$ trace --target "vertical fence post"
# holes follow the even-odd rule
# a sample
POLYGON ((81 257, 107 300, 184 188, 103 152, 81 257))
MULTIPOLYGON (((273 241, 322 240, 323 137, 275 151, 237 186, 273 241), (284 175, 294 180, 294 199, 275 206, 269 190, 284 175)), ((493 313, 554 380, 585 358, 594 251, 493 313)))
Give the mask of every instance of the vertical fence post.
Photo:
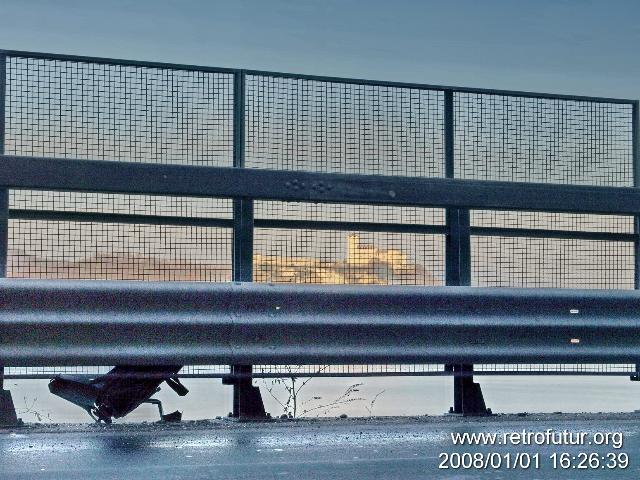
MULTIPOLYGON (((635 101, 632 106, 632 156, 633 186, 640 189, 640 101, 635 101)), ((640 211, 634 217, 634 232, 636 237, 634 241, 634 289, 640 289, 640 211)))
MULTIPOLYGON (((471 284, 471 249, 470 226, 470 210, 466 208, 447 208, 446 213, 447 230, 445 251, 446 279, 446 285, 453 286, 467 286, 471 284)), ((479 384, 473 382, 473 365, 467 364, 446 365, 447 370, 454 372, 454 404, 449 412, 466 415, 485 415, 491 411, 486 408, 479 384)), ((444 141, 445 163, 445 177, 450 178, 455 178, 455 127, 454 90, 444 90, 444 141)))
MULTIPOLYGON (((233 218, 234 222, 232 271, 233 281, 248 282, 253 281, 253 199, 241 198, 233 198, 233 218)), ((245 72, 241 70, 234 73, 234 98, 233 131, 233 167, 238 168, 245 168, 245 72)))
MULTIPOLYGON (((470 251, 470 216, 469 209, 463 208, 448 208, 446 212, 448 232, 446 240, 446 285, 470 285, 471 280, 470 251)), ((454 91, 446 90, 444 94, 444 127, 445 173, 446 178, 455 178, 455 132, 454 91)))
MULTIPOLYGON (((9 202, 9 193, 8 189, 0 189, 0 278, 6 277, 7 273, 8 243, 8 224, 9 202)), ((13 426, 21 423, 16 414, 15 409, 10 391, 4 389, 4 366, 0 364, 0 426, 13 426)), ((5 116, 7 73, 6 65, 7 59, 6 54, 0 53, 0 155, 4 154, 5 150, 5 130, 6 114, 5 116)))
MULTIPOLYGON (((5 277, 7 272, 8 240, 8 189, 0 189, 0 277, 5 277)), ((6 82, 7 71, 6 66, 7 58, 5 54, 0 53, 0 155, 5 154, 5 132, 6 82)), ((0 368, 0 383, 2 380, 2 373, 0 368)))
MULTIPOLYGON (((232 280, 238 282, 251 282, 253 278, 253 231, 254 227, 253 208, 253 200, 249 198, 233 198, 233 234, 232 257, 232 280)), ((231 371, 229 376, 223 379, 223 383, 233 385, 233 417, 262 417, 266 416, 259 388, 252 386, 252 365, 231 365, 231 371)), ((233 121, 233 167, 238 168, 245 168, 245 108, 246 76, 245 71, 239 70, 234 73, 234 85, 233 92, 234 98, 233 121)))

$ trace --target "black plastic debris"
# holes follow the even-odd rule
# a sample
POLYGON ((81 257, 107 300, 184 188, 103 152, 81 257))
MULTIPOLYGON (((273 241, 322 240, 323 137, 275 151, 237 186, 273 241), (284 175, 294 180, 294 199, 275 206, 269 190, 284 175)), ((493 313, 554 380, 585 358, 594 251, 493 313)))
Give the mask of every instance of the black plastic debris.
POLYGON ((54 378, 49 384, 50 392, 86 410, 95 421, 100 422, 111 423, 113 418, 120 418, 125 416, 143 403, 150 403, 158 406, 161 420, 169 422, 176 422, 181 420, 182 414, 178 411, 164 415, 160 400, 150 398, 160 390, 160 385, 164 382, 181 397, 188 393, 188 389, 182 385, 176 376, 182 366, 116 366, 106 374, 91 378, 81 376, 63 375, 54 378))

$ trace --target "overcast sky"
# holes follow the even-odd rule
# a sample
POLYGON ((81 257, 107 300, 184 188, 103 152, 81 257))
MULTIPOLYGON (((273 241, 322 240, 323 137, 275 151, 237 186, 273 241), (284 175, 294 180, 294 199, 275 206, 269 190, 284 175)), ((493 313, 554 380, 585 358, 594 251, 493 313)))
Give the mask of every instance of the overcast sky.
POLYGON ((0 48, 162 61, 428 83, 634 98, 640 98, 640 0, 547 0, 525 1, 502 0, 418 1, 401 0, 235 1, 192 1, 2 0, 0 7, 0 48))

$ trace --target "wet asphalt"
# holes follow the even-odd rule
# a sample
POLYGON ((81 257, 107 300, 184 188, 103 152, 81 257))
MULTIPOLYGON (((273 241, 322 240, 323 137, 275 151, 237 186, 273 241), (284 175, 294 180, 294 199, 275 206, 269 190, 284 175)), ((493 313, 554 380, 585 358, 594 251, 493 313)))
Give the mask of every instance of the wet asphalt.
POLYGON ((529 415, 525 417, 510 415, 481 419, 468 419, 456 417, 414 417, 293 421, 279 421, 271 423, 238 423, 228 420, 201 421, 172 425, 148 424, 124 424, 107 427, 92 425, 30 425, 25 428, 0 430, 0 479, 135 479, 139 478, 180 479, 287 479, 399 479, 468 478, 523 479, 574 478, 578 479, 625 478, 640 478, 640 414, 585 415, 529 415), (550 428, 556 431, 586 432, 589 439, 596 432, 621 432, 624 442, 621 447, 585 445, 579 446, 563 445, 453 446, 451 433, 495 432, 500 434, 528 430, 541 433, 550 428), (602 466, 603 460, 585 468, 577 468, 578 461, 568 468, 553 467, 551 455, 565 453, 578 459, 580 453, 594 453, 602 459, 608 454, 626 453, 630 461, 627 468, 602 466), (442 453, 466 453, 494 454, 494 467, 455 468, 456 461, 447 469, 438 468, 443 458, 442 453), (495 454, 513 459, 518 454, 539 455, 539 466, 507 468, 505 461, 496 469, 495 454))

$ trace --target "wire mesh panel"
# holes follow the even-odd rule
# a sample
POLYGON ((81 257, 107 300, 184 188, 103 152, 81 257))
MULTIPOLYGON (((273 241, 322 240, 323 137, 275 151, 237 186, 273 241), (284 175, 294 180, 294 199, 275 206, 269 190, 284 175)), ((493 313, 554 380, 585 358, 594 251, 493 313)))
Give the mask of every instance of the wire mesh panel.
POLYGON ((254 215, 256 219, 273 219, 313 221, 352 222, 381 223, 412 225, 444 225, 445 221, 444 209, 430 208, 383 206, 294 202, 266 201, 255 201, 254 206, 254 215))
POLYGON ((471 212, 471 227, 475 227, 537 230, 537 236, 514 236, 502 235, 472 236, 472 285, 479 286, 634 289, 634 255, 633 242, 579 238, 548 238, 552 235, 561 237, 563 232, 567 234, 584 232, 593 233, 630 234, 634 233, 633 216, 593 215, 538 212, 492 211, 479 210, 471 212))
POLYGON ((230 281, 231 263, 231 228, 188 225, 171 225, 176 217, 183 221, 196 218, 231 219, 231 201, 227 199, 168 197, 143 195, 102 194, 94 193, 11 190, 10 209, 18 214, 25 211, 53 213, 61 216, 59 220, 16 218, 9 220, 7 276, 20 278, 151 280, 187 280, 230 281), (112 221, 100 221, 100 214, 138 215, 138 223, 116 223, 112 221), (93 220, 64 220, 64 213, 85 214, 93 220), (145 216, 156 216, 155 222, 165 220, 167 225, 142 223, 145 216))
POLYGON ((455 171, 458 178, 525 182, 614 186, 633 186, 632 151, 632 104, 606 103, 471 93, 456 93, 454 98, 455 120, 455 171))
POLYGON ((287 229, 259 229, 255 230, 254 249, 254 280, 260 282, 319 283, 330 284, 367 284, 442 285, 444 281, 444 236, 401 233, 375 232, 348 232, 333 230, 287 229))
POLYGON ((418 233, 382 231, 353 231, 358 224, 373 223, 385 228, 384 224, 403 225, 409 228, 444 224, 444 211, 440 209, 339 204, 324 204, 266 201, 256 201, 254 207, 255 221, 273 219, 298 221, 305 227, 295 228, 256 228, 254 236, 254 280, 262 282, 320 283, 339 284, 374 284, 441 285, 444 281, 444 236, 418 233), (322 230, 314 229, 314 222, 327 222, 330 226, 322 230), (348 228, 340 225, 346 222, 352 223, 348 228))
MULTIPOLYGON (((442 364, 352 364, 350 365, 254 365, 252 374, 253 378, 297 378, 320 377, 357 377, 380 376, 449 376, 455 373, 442 364)), ((475 364, 473 375, 584 375, 607 376, 628 376, 637 374, 636 364, 475 364)), ((5 379, 34 378, 50 378, 60 374, 79 375, 90 377, 107 373, 112 367, 105 366, 97 367, 5 367, 5 379)), ((228 365, 196 365, 183 367, 177 375, 183 378, 198 377, 221 378, 232 373, 228 365)))
MULTIPOLYGON (((522 97, 479 93, 456 93, 454 101, 455 119, 456 176, 460 178, 524 182, 613 186, 633 186, 632 105, 624 104, 522 97)), ((544 232, 530 237, 499 235, 472 237, 472 285, 482 286, 580 288, 634 288, 634 251, 632 242, 570 238, 545 238, 544 232)), ((553 231, 555 237, 564 232, 633 233, 633 218, 628 216, 582 215, 558 213, 491 211, 471 211, 471 225, 477 227, 528 229, 553 231)))
POLYGON ((231 229, 212 227, 130 224, 95 222, 29 220, 13 219, 9 221, 9 251, 7 271, 7 277, 62 279, 143 280, 219 281, 231 281, 231 229))
MULTIPOLYGON (((11 54, 7 60, 6 130, 5 151, 9 154, 51 157, 215 166, 231 166, 233 150, 233 75, 228 73, 83 61, 35 58, 11 54)), ((10 192, 10 207, 15 218, 9 222, 8 277, 55 278, 225 281, 231 278, 231 229, 219 227, 147 224, 142 220, 134 224, 100 220, 100 214, 148 215, 168 217, 167 224, 176 223, 171 217, 231 219, 231 200, 67 192, 40 192, 24 190, 10 192), (81 220, 19 218, 20 212, 26 210, 98 214, 85 221, 81 220)))
POLYGON ((54 60, 9 56, 7 60, 6 126, 5 153, 48 157, 115 160, 142 162, 221 166, 232 166, 233 78, 232 74, 95 63, 72 60, 54 60))
POLYGON ((593 240, 543 238, 488 236, 472 236, 472 286, 527 287, 634 289, 634 246, 632 242, 617 242, 593 240))
POLYGON ((573 375, 577 374, 592 375, 618 375, 627 376, 636 373, 636 364, 476 364, 474 367, 474 373, 479 374, 534 374, 559 375, 566 374, 573 375))
POLYGON ((547 230, 578 232, 629 233, 634 233, 634 219, 630 216, 606 215, 572 214, 548 212, 529 212, 477 210, 471 210, 471 227, 490 227, 547 230))
POLYGON ((246 83, 246 166, 254 168, 261 168, 325 172, 436 177, 444 176, 443 149, 443 93, 437 91, 383 86, 332 82, 262 75, 248 75, 246 83))
MULTIPOLYGON (((87 192, 41 191, 14 189, 10 191, 9 208, 14 211, 27 210, 85 213, 161 216, 168 217, 232 219, 232 203, 230 199, 144 195, 116 194, 108 194, 87 192)), ((166 219, 170 222, 171 218, 166 219)))

